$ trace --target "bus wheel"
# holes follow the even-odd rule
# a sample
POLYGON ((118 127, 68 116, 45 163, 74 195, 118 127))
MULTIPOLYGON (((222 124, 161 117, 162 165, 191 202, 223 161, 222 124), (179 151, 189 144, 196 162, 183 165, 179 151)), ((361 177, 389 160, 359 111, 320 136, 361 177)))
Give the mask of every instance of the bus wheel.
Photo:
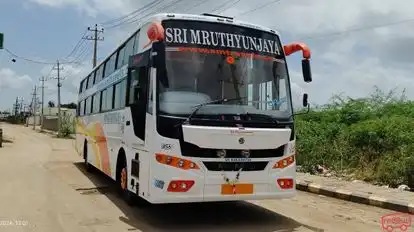
POLYGON ((84 145, 83 151, 84 163, 85 167, 87 172, 92 172, 92 165, 88 163, 88 154, 87 143, 85 140, 84 145))
POLYGON ((118 164, 116 178, 117 191, 119 195, 123 198, 128 205, 135 205, 136 198, 134 194, 130 191, 129 191, 127 187, 128 185, 128 174, 125 160, 119 160, 119 162, 122 162, 118 164))

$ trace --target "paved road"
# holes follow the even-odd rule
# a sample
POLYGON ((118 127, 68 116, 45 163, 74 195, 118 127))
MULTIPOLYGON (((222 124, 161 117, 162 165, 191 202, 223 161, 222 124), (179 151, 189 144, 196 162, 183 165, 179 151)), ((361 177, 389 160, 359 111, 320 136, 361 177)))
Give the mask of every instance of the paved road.
POLYGON ((383 215, 391 213, 390 211, 300 192, 295 199, 274 201, 275 200, 232 203, 189 204, 165 206, 158 206, 146 209, 131 208, 121 201, 112 190, 113 183, 99 173, 88 174, 84 173, 82 161, 72 149, 73 140, 53 139, 50 135, 37 133, 30 128, 8 125, 3 125, 4 131, 14 142, 5 144, 5 148, 0 148, 0 180, 2 184, 0 192, 0 231, 78 232, 95 231, 103 232, 140 231, 148 232, 157 231, 178 231, 182 232, 205 231, 261 231, 265 232, 280 231, 286 232, 295 231, 332 231, 336 232, 347 231, 380 231, 379 219, 383 215))

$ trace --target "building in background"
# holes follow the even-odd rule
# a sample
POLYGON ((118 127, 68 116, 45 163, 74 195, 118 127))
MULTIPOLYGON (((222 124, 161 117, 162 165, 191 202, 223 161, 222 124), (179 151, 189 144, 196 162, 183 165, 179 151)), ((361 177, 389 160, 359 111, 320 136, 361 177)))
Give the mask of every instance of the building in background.
MULTIPOLYGON (((43 128, 47 130, 57 131, 58 129, 58 108, 56 107, 44 107, 43 110, 44 117, 43 118, 43 128)), ((73 121, 76 116, 76 109, 65 108, 61 108, 61 110, 62 118, 71 122, 73 122, 73 121)), ((32 126, 35 118, 35 121, 36 125, 40 126, 41 124, 41 109, 40 109, 35 112, 35 117, 31 116, 27 118, 27 124, 32 126)))

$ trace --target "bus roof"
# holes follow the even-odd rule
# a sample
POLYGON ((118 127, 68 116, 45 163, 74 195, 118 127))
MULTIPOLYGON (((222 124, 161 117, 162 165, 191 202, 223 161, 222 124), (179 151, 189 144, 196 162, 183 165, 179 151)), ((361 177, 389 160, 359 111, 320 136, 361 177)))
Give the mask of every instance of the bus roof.
MULTIPOLYGON (((213 22, 240 26, 260 30, 265 31, 269 33, 275 34, 279 36, 279 32, 269 28, 260 25, 254 24, 248 22, 237 20, 231 17, 215 15, 203 14, 198 15, 196 14, 191 14, 169 13, 157 13, 159 14, 154 14, 145 18, 138 24, 138 28, 128 35, 128 37, 124 40, 112 51, 105 57, 105 59, 98 63, 95 68, 92 69, 87 76, 94 71, 100 67, 110 56, 117 51, 119 47, 126 43, 137 31, 141 29, 142 26, 150 22, 155 21, 161 21, 169 19, 173 19, 195 21, 213 22)), ((88 77, 82 77, 81 81, 83 80, 88 77)))

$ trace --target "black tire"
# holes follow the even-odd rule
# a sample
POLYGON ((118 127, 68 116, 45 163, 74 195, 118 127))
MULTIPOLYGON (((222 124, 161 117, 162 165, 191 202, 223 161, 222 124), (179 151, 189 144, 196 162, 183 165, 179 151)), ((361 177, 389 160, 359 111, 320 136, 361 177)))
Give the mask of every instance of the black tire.
POLYGON ((84 162, 85 168, 87 172, 92 172, 93 168, 91 164, 89 162, 88 164, 87 158, 88 160, 88 155, 87 142, 85 141, 84 145, 83 154, 84 158, 84 162))
POLYGON ((116 177, 116 187, 118 195, 122 197, 125 202, 129 205, 132 206, 136 205, 137 200, 137 196, 135 194, 128 190, 127 185, 128 187, 128 177, 127 173, 128 173, 126 164, 125 157, 124 157, 117 161, 121 163, 117 164, 116 177), (123 184, 122 179, 122 172, 124 172, 124 178, 125 184, 123 184))

